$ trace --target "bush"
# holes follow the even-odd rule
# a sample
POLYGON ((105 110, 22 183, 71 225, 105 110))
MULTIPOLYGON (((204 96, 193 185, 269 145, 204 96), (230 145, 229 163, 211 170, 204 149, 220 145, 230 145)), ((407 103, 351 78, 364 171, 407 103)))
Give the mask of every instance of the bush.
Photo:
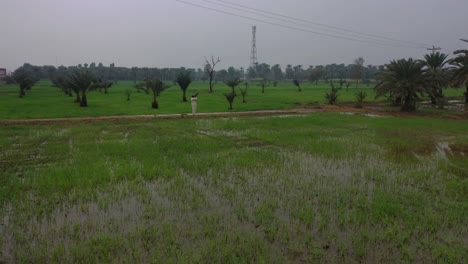
POLYGON ((357 101, 355 107, 358 108, 363 108, 365 97, 366 99, 367 95, 365 92, 361 91, 355 94, 355 96, 357 101))
POLYGON ((330 82, 331 90, 331 91, 326 93, 325 97, 327 101, 328 104, 332 105, 336 103, 338 99, 338 92, 340 89, 341 88, 336 88, 333 83, 333 81, 330 82))

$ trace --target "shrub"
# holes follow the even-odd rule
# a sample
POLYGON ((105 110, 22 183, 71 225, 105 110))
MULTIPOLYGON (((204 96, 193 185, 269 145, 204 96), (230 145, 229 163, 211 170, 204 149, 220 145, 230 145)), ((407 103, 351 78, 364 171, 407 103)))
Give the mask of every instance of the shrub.
POLYGON ((365 92, 361 91, 357 93, 356 92, 355 97, 357 101, 355 107, 358 108, 363 108, 365 97, 366 99, 367 95, 365 92))
POLYGON ((333 81, 330 82, 331 90, 331 91, 326 93, 325 97, 327 101, 328 104, 332 105, 336 103, 338 98, 338 92, 340 89, 341 88, 336 88, 333 83, 333 81))

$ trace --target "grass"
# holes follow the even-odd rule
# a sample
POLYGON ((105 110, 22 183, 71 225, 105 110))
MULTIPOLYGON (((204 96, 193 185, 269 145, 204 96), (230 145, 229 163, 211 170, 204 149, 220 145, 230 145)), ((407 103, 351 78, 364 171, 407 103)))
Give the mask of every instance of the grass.
MULTIPOLYGON (((182 103, 182 91, 175 85, 162 93, 158 100, 160 104, 160 110, 151 109, 152 96, 137 92, 133 89, 131 100, 127 102, 125 91, 133 86, 133 82, 119 82, 110 89, 108 94, 97 92, 91 92, 88 97, 89 108, 81 108, 75 103, 73 103, 74 97, 65 96, 58 88, 52 87, 50 81, 41 81, 28 92, 26 97, 18 99, 18 88, 14 86, 0 86, 0 119, 43 118, 126 115, 191 113, 190 102, 182 103)), ((261 88, 252 84, 246 97, 247 103, 243 103, 239 90, 234 102, 234 111, 270 110, 298 108, 314 102, 325 103, 325 93, 330 90, 329 85, 322 83, 318 85, 307 83, 302 84, 303 92, 298 92, 295 86, 291 83, 281 83, 276 87, 266 87, 265 95, 261 93, 261 88)), ((202 113, 213 112, 228 112, 228 103, 223 94, 231 89, 222 83, 218 83, 215 87, 215 93, 208 94, 208 83, 194 82, 189 88, 187 94, 190 95, 196 92, 200 92, 198 103, 198 112, 202 113)), ((355 102, 355 93, 362 90, 368 94, 367 101, 375 101, 373 87, 362 85, 357 89, 353 86, 348 91, 344 88, 339 93, 338 102, 355 102)), ((463 90, 449 89, 444 92, 448 96, 462 96, 463 90)), ((385 97, 378 100, 385 101, 385 97)))
POLYGON ((310 115, 285 117, 196 119, 106 122, 99 123, 1 126, 0 135, 0 262, 67 263, 120 263, 137 262, 175 263, 198 262, 207 263, 364 262, 369 263, 424 262, 463 263, 468 257, 467 237, 468 185, 468 124, 463 120, 449 120, 422 118, 372 117, 326 113, 317 113, 310 115))

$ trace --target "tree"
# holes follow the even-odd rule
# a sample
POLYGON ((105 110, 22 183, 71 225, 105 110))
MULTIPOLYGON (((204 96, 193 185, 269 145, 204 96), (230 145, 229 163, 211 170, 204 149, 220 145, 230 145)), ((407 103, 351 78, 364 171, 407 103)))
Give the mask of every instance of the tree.
POLYGON ((81 93, 80 107, 88 107, 87 98, 87 92, 96 89, 94 77, 90 70, 82 68, 83 69, 77 69, 69 73, 67 80, 67 86, 74 90, 78 91, 78 93, 81 93))
POLYGON ((235 92, 231 92, 229 93, 224 93, 224 95, 229 103, 229 110, 232 110, 233 109, 232 105, 234 100, 237 95, 235 92))
POLYGON ((296 79, 294 79, 293 82, 293 84, 297 87, 299 92, 303 91, 302 90, 300 86, 300 81, 296 79))
POLYGON ((400 98, 403 102, 401 109, 403 111, 416 111, 416 102, 419 97, 418 94, 426 93, 430 93, 430 89, 425 88, 424 69, 423 71, 424 64, 420 61, 410 59, 401 59, 396 61, 394 60, 389 63, 384 71, 380 72, 377 77, 378 83, 375 88, 378 97, 389 94, 395 98, 400 98))
MULTIPOLYGON (((458 50, 454 52, 454 55, 458 55, 456 57, 450 60, 450 64, 454 66, 454 68, 452 73, 451 84, 456 87, 461 87, 459 86, 465 85, 466 90, 465 91, 465 103, 468 103, 468 50, 464 49, 466 50, 458 50)), ((461 41, 468 42, 468 40, 463 40, 461 41)))
POLYGON ((21 98, 25 96, 26 94, 25 90, 31 90, 31 89, 35 84, 38 80, 38 79, 30 68, 25 66, 21 66, 21 67, 15 70, 8 79, 13 82, 19 85, 20 90, 19 91, 19 97, 21 98))
POLYGON ((340 89, 341 88, 336 88, 332 80, 331 80, 330 84, 331 88, 331 91, 326 93, 325 97, 328 103, 328 104, 332 105, 336 103, 338 99, 338 92, 340 89))
POLYGON ((132 93, 132 90, 129 88, 128 87, 125 91, 125 94, 127 98, 127 101, 130 101, 130 97, 132 93))
POLYGON ((448 55, 440 52, 434 52, 436 53, 427 54, 423 57, 425 58, 424 64, 426 68, 425 73, 427 84, 431 90, 431 92, 429 95, 431 99, 431 103, 434 104, 438 103, 443 98, 443 94, 442 89, 448 86, 449 82, 449 77, 448 72, 445 66, 447 64, 447 60, 448 55))
POLYGON ((106 94, 108 93, 108 89, 112 87, 113 83, 113 82, 106 80, 98 79, 95 84, 95 88, 99 89, 99 92, 101 92, 101 89, 104 89, 104 93, 106 94))
POLYGON ((191 73, 189 71, 183 70, 178 75, 176 81, 183 93, 182 101, 185 102, 187 102, 186 93, 187 90, 192 81, 191 73))
POLYGON ((220 61, 219 56, 216 61, 212 55, 211 61, 210 62, 207 58, 205 61, 205 66, 204 68, 206 73, 207 73, 209 80, 209 93, 213 93, 213 81, 215 73, 215 67, 220 61))
POLYGON ((304 71, 302 68, 302 65, 297 65, 296 67, 295 65, 293 69, 294 73, 294 78, 300 80, 302 80, 303 79, 304 71))
POLYGON ((158 105, 157 97, 166 89, 170 87, 166 85, 159 79, 155 78, 153 79, 147 79, 144 81, 144 85, 146 89, 146 91, 150 91, 153 93, 153 97, 152 108, 157 109, 159 108, 159 103, 158 105))
POLYGON ((279 64, 275 64, 271 69, 272 73, 272 77, 273 81, 279 81, 283 79, 283 73, 281 68, 279 64))
POLYGON ((310 71, 309 77, 309 81, 313 83, 314 81, 316 84, 317 85, 320 78, 322 78, 323 74, 324 74, 324 70, 321 68, 317 68, 317 67, 310 71))
POLYGON ((235 93, 235 89, 241 82, 241 80, 237 78, 236 78, 234 79, 233 79, 225 81, 225 84, 230 87, 231 87, 232 91, 232 93, 235 93))
POLYGON ((292 67, 292 65, 288 64, 285 70, 286 79, 291 80, 294 78, 294 71, 292 67))
POLYGON ((244 88, 239 87, 240 92, 241 92, 243 103, 246 103, 246 98, 245 100, 248 91, 249 85, 249 83, 248 82, 244 82, 244 88))
POLYGON ((355 107, 358 108, 363 108, 365 99, 367 97, 367 93, 366 93, 362 91, 361 91, 357 93, 356 92, 355 97, 357 101, 355 107))
POLYGON ((265 88, 268 87, 269 83, 267 79, 262 79, 259 83, 258 85, 262 88, 262 91, 260 92, 265 93, 265 88))
POLYGON ((364 68, 363 66, 365 61, 364 60, 362 57, 358 57, 358 58, 354 60, 354 64, 352 66, 352 78, 355 80, 356 84, 356 89, 358 86, 359 80, 361 80, 363 76, 363 72, 364 68))

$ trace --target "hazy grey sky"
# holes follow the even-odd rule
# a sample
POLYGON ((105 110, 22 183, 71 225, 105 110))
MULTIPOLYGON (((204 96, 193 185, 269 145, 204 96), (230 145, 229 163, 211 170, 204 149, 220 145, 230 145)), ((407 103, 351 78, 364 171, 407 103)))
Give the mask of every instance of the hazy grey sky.
MULTIPOLYGON (((334 63, 350 63, 358 56, 363 56, 367 64, 383 64, 392 59, 407 57, 420 58, 427 50, 368 44, 333 38, 252 21, 192 6, 172 0, 0 0, 0 67, 15 68, 27 62, 37 65, 75 65, 80 63, 101 62, 105 64, 115 62, 117 66, 176 67, 201 67, 205 58, 212 55, 221 57, 221 69, 230 66, 247 67, 249 63, 251 39, 251 26, 255 24, 258 29, 257 37, 258 61, 272 64, 279 63, 283 67, 288 64, 305 66, 334 63)), ((458 38, 468 38, 468 0, 250 0, 225 0, 231 2, 306 20, 366 33, 442 47, 445 53, 467 46, 458 38)), ((287 23, 229 9, 201 0, 183 0, 188 2, 281 24, 287 23)), ((293 27, 300 27, 307 30, 318 31, 315 27, 305 28, 297 25, 287 24, 293 27)))

